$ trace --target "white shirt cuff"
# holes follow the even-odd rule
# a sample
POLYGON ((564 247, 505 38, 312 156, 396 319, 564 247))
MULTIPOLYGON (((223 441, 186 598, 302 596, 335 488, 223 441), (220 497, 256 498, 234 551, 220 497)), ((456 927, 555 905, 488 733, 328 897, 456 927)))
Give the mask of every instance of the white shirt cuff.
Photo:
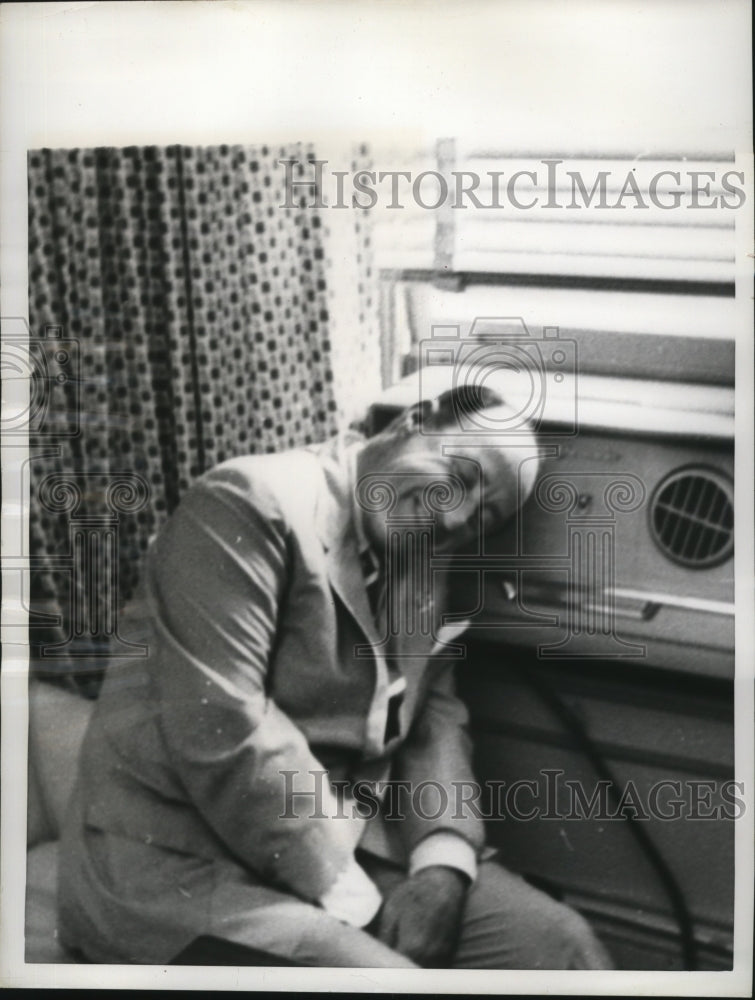
POLYGON ((452 832, 442 830, 428 836, 418 843, 411 853, 408 873, 412 874, 430 866, 440 865, 457 869, 467 875, 473 883, 477 873, 477 862, 475 849, 459 835, 452 832))
POLYGON ((329 914, 346 923, 359 928, 367 926, 378 912, 382 902, 381 894, 375 885, 356 861, 352 858, 347 868, 341 872, 334 883, 320 901, 321 905, 329 914))

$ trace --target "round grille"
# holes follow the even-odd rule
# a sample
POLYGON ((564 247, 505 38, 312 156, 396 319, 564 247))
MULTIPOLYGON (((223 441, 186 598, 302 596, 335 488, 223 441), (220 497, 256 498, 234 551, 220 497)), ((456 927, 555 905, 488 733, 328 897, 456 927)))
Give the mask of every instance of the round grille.
POLYGON ((678 470, 667 477, 657 487, 650 504, 650 525, 654 540, 663 553, 673 560, 688 567, 705 568, 722 562, 732 554, 734 543, 734 519, 733 488, 730 480, 714 470, 703 468, 688 468, 678 470))

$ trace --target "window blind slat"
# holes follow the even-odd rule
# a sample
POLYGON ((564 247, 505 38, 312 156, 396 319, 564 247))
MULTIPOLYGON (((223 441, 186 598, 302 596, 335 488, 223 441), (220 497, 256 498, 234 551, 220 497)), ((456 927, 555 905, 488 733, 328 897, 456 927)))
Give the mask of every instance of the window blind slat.
MULTIPOLYGON (((678 229, 719 230, 733 232, 735 213, 725 208, 694 209, 690 195, 681 199, 678 208, 664 209, 653 206, 643 209, 623 209, 600 208, 595 204, 574 209, 549 209, 540 204, 532 208, 518 209, 507 203, 504 208, 478 208, 470 204, 467 199, 460 208, 452 210, 459 220, 472 219, 477 223, 495 226, 514 221, 526 222, 529 226, 556 225, 571 227, 605 225, 625 228, 653 226, 678 229)), ((528 199, 526 194, 523 199, 525 204, 528 199)))
POLYGON ((597 255, 576 253, 522 252, 502 253, 478 251, 457 251, 454 256, 454 270, 460 272, 480 272, 484 273, 583 276, 656 280, 698 281, 724 283, 731 281, 733 265, 724 261, 705 261, 611 255, 597 255))
POLYGON ((728 230, 682 229, 660 226, 624 226, 606 223, 589 226, 574 226, 551 224, 534 225, 526 221, 516 222, 502 222, 497 225, 479 223, 473 215, 456 224, 456 253, 473 252, 564 254, 628 256, 653 259, 662 258, 709 261, 733 261, 733 241, 728 230))

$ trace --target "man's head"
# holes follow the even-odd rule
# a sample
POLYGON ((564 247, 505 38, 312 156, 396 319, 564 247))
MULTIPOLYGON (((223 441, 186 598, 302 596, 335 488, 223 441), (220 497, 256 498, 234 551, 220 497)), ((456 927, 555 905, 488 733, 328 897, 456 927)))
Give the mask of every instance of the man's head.
POLYGON ((382 551, 386 519, 433 517, 436 547, 447 551, 469 542, 477 533, 502 526, 531 492, 538 471, 539 455, 534 432, 518 423, 514 435, 510 430, 517 414, 495 393, 483 387, 471 386, 450 390, 434 400, 410 407, 362 447, 357 462, 357 501, 360 506, 365 533, 377 551, 382 551), (390 506, 371 503, 382 481, 394 500, 390 506), (474 430, 474 421, 460 419, 484 411, 486 432, 474 430), (491 434, 496 425, 509 430, 491 434))

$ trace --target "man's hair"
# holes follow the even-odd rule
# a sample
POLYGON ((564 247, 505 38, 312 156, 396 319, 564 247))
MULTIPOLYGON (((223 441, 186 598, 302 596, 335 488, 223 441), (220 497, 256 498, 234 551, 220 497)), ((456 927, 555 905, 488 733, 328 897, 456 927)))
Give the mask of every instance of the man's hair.
POLYGON ((504 401, 498 393, 483 385, 465 384, 453 388, 432 399, 423 400, 406 408, 385 427, 381 433, 400 438, 418 433, 420 429, 433 433, 462 429, 461 419, 486 409, 504 405, 504 401))

